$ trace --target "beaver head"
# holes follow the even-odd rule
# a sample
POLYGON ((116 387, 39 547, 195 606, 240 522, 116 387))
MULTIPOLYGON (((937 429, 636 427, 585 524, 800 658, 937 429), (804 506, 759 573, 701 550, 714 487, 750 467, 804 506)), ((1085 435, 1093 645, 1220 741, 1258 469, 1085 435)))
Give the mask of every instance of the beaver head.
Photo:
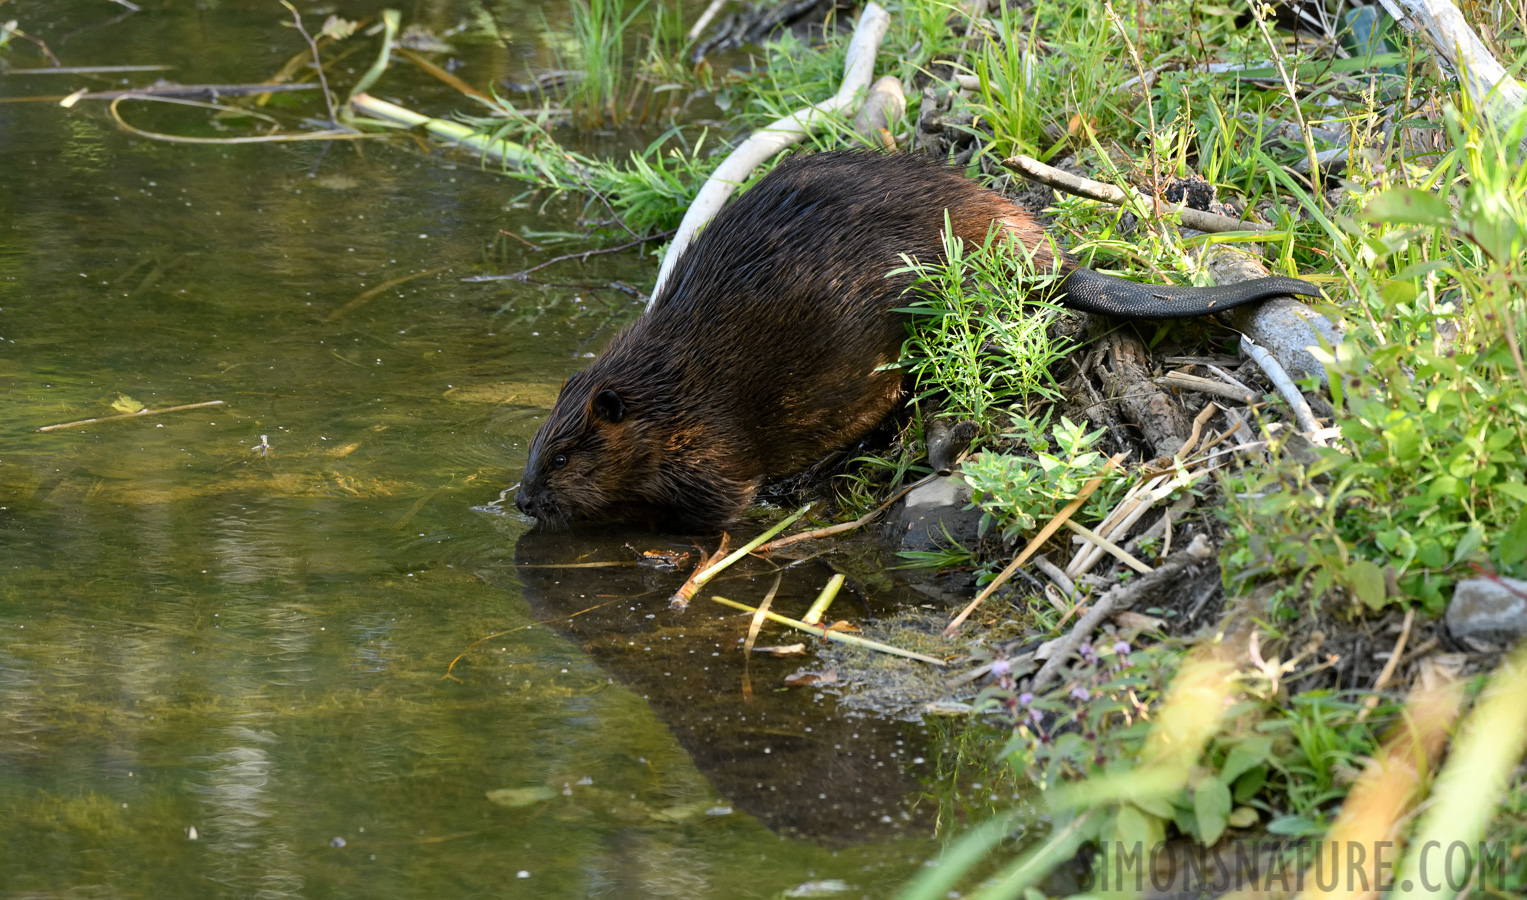
POLYGON ((516 506, 544 526, 556 528, 579 522, 642 522, 693 533, 713 533, 737 518, 750 502, 759 480, 753 453, 725 422, 730 418, 692 403, 678 405, 669 394, 675 389, 661 377, 621 378, 631 362, 622 335, 607 355, 565 383, 550 413, 531 441, 525 470, 515 497, 516 506))
POLYGON ((612 509, 635 496, 653 468, 654 443, 641 416, 633 415, 620 391, 599 381, 587 369, 566 381, 553 408, 531 442, 525 471, 515 498, 517 508, 548 526, 565 525, 573 521, 607 518, 612 509))

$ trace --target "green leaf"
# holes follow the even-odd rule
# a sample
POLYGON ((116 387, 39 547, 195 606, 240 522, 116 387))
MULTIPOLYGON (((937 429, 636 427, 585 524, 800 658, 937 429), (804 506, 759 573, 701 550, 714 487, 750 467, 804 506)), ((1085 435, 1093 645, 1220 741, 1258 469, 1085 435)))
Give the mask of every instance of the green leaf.
POLYGON ((1273 834, 1292 836, 1311 836, 1320 834, 1325 830, 1316 823, 1306 818, 1295 815, 1278 817, 1268 824, 1267 831, 1273 834))
POLYGON ((1360 601, 1371 609, 1376 610, 1383 606, 1387 596, 1384 572, 1374 563, 1367 560, 1354 560, 1348 567, 1345 574, 1347 584, 1360 601))
POLYGON ((1519 515, 1515 522, 1508 528, 1497 543, 1497 554, 1501 563, 1508 566, 1520 563, 1527 558, 1527 515, 1519 515))
POLYGON ((1225 829, 1232 806, 1231 794, 1224 782, 1216 778, 1205 778, 1199 782, 1194 792, 1194 812, 1197 823, 1200 840, 1206 845, 1211 845, 1217 841, 1225 829))
POLYGON ((1164 820, 1171 820, 1174 815, 1174 808, 1170 801, 1160 795, 1143 795, 1132 799, 1134 804, 1146 812, 1164 820))
MULTIPOLYGON (((1492 486, 1495 492, 1511 497, 1527 504, 1527 485, 1511 482, 1498 482, 1492 486)), ((1501 432, 1508 434, 1508 432, 1501 432)))
POLYGON ((1485 535, 1483 526, 1476 522, 1470 526, 1455 548, 1452 564, 1456 565, 1472 556, 1483 544, 1485 535))
POLYGON ((1257 795, 1267 781, 1268 767, 1264 765, 1258 765, 1245 773, 1234 782, 1233 798, 1238 804, 1247 802, 1257 795))
POLYGON ((1452 212, 1446 200, 1434 194, 1411 188, 1393 188, 1372 199, 1359 218, 1364 220, 1397 224, 1411 224, 1447 227, 1452 224, 1452 212))
POLYGON ((1226 784, 1233 784, 1242 774, 1267 760, 1271 749, 1271 738, 1263 736, 1256 736, 1240 742, 1229 753, 1219 775, 1226 784))
POLYGON ((1120 808, 1115 818, 1114 824, 1116 840, 1125 846, 1151 846, 1154 831, 1149 816, 1133 804, 1125 803, 1120 808))
POLYGON ((134 414, 139 412, 145 408, 144 404, 126 395, 119 394, 117 399, 111 404, 111 408, 125 414, 134 414))

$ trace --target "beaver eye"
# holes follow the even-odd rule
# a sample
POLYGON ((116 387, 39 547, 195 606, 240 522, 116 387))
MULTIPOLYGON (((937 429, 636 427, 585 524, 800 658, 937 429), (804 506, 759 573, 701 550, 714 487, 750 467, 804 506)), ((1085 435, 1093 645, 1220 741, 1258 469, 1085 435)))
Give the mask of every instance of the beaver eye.
POLYGON ((558 469, 564 468, 568 462, 568 457, 564 454, 557 454, 551 460, 553 468, 558 469))

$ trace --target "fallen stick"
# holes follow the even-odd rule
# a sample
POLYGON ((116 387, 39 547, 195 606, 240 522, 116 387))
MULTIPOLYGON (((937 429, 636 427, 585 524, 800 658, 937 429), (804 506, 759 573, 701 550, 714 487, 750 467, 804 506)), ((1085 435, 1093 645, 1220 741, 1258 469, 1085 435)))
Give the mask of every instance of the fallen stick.
MULTIPOLYGON (((943 634, 947 637, 952 635, 977 607, 1011 577, 1038 549, 1052 535, 1078 510, 1102 483, 1104 476, 1100 475, 1088 481, 1075 498, 1044 526, 1019 555, 945 627, 943 634)), ((1118 454, 1109 460, 1109 470, 1116 468, 1124 454, 1118 454)))
POLYGON ((1325 440, 1317 435, 1320 429, 1309 404, 1278 361, 1269 353, 1243 334, 1240 340, 1241 350, 1258 365, 1273 383, 1276 389, 1293 411, 1298 428, 1311 442, 1326 447, 1325 440))
POLYGON ((1051 563, 1045 555, 1040 554, 1033 557, 1035 566, 1052 581, 1057 588, 1072 602, 1076 602, 1077 590, 1074 581, 1067 576, 1063 570, 1051 563))
POLYGON ((1159 385, 1219 396, 1248 405, 1257 402, 1257 395, 1248 390, 1240 389, 1228 384, 1173 370, 1155 381, 1159 385))
POLYGON ((795 512, 733 552, 718 561, 714 558, 725 552, 725 539, 723 539, 723 547, 710 557, 670 599, 670 607, 679 610, 687 608, 688 602, 695 592, 727 568, 765 543, 801 517, 810 509, 810 503, 803 506, 795 512))
POLYGON ((1213 549, 1203 535, 1198 535, 1187 548, 1167 558, 1153 572, 1112 588, 1094 603, 1065 636, 1052 647, 1049 657, 1034 677, 1029 690, 1036 693, 1048 686, 1079 645, 1092 634, 1101 622, 1114 612, 1129 608, 1144 594, 1177 577, 1186 569, 1212 557, 1213 549))
MULTIPOLYGON (((1154 472, 1149 480, 1136 484, 1104 519, 1096 530, 1103 538, 1115 544, 1122 544, 1130 529, 1153 505, 1176 489, 1175 477, 1181 474, 1181 467, 1175 463, 1164 470, 1154 472), (1161 484, 1174 475, 1174 482, 1161 492, 1161 484)), ((1105 549, 1101 544, 1093 543, 1078 550, 1064 572, 1070 578, 1079 578, 1092 569, 1103 556, 1105 549)), ((1199 443, 1204 426, 1219 407, 1210 402, 1194 419, 1189 437, 1174 455, 1179 459, 1188 457, 1199 443)), ((1150 466, 1142 470, 1150 473, 1150 466)))
POLYGON ((754 132, 723 161, 701 188, 682 220, 678 230, 666 253, 648 303, 648 310, 659 296, 679 257, 701 228, 719 212, 725 202, 762 162, 801 140, 830 116, 845 111, 854 103, 857 95, 868 87, 873 74, 876 53, 889 27, 889 16, 881 6, 871 0, 865 6, 847 51, 842 82, 836 96, 822 103, 805 107, 754 132))
POLYGON ((1127 193, 1118 187, 1071 174, 1044 164, 1028 156, 1018 155, 1003 161, 1002 165, 1030 180, 1075 195, 1120 206, 1128 205, 1133 199, 1154 210, 1158 216, 1170 211, 1179 212, 1181 224, 1198 231, 1216 233, 1239 232, 1272 233, 1272 229, 1253 223, 1162 201, 1133 190, 1127 193))
MULTIPOLYGON (((860 647, 905 658, 921 661, 942 668, 946 663, 939 659, 853 635, 812 625, 771 612, 765 612, 766 617, 770 620, 834 642, 860 647)), ((757 613, 756 608, 719 596, 711 596, 712 600, 723 605, 748 613, 757 613)))
POLYGON ((1068 519, 1064 524, 1071 531, 1090 543, 1118 559, 1134 570, 1143 574, 1149 574, 1153 571, 1151 567, 1129 553, 1112 541, 1085 527, 1068 519))
POLYGON ((686 33, 686 42, 696 41, 728 0, 713 0, 686 33))
POLYGON ((708 554, 702 553, 695 569, 690 576, 670 598, 670 608, 681 610, 687 609, 688 601, 701 585, 696 580, 713 565, 724 558, 730 548, 730 534, 723 532, 720 545, 714 553, 708 554))
POLYGON ((410 128, 422 127, 437 138, 478 151, 485 157, 516 165, 524 165, 534 159, 534 154, 521 145, 510 141, 492 138, 460 123, 427 117, 397 105, 381 100, 363 92, 351 97, 350 104, 357 111, 378 120, 400 124, 410 128))
POLYGON ((37 432, 47 432, 98 423, 149 416, 221 405, 225 402, 221 400, 214 400, 153 410, 146 409, 131 413, 87 419, 39 427, 37 432))
MULTIPOLYGON (((1166 479, 1166 474, 1158 474, 1132 487, 1099 525, 1097 531, 1111 536, 1123 528, 1128 528, 1133 516, 1141 507, 1155 503, 1154 492, 1166 479)), ((1095 545, 1089 543, 1075 554, 1064 570, 1068 578, 1076 579, 1087 573, 1103 555, 1103 551, 1095 545)))
POLYGON ((1394 20, 1410 31, 1420 28, 1432 46, 1458 73, 1475 103, 1484 107, 1503 128, 1527 107, 1527 87, 1511 76, 1475 33, 1457 7, 1448 0, 1380 0, 1381 4, 1394 20))
POLYGON ((1252 395, 1257 394, 1251 388, 1230 374, 1225 370, 1219 366, 1212 364, 1206 364, 1205 368, 1226 384, 1252 395))
POLYGON ((473 87, 454 75, 438 66, 420 54, 405 47, 397 47, 394 52, 426 73, 463 94, 471 97, 491 106, 495 103, 495 99, 473 87))
POLYGON ((1362 722, 1380 702, 1380 694, 1388 685, 1401 661, 1413 624, 1415 608, 1410 606, 1405 612, 1400 633, 1388 660, 1375 680, 1369 696, 1364 699, 1363 708, 1358 714, 1357 721, 1362 722))
MULTIPOLYGON (((120 105, 125 101, 151 101, 233 112, 276 122, 270 117, 255 111, 171 96, 130 93, 112 100, 108 107, 108 114, 118 128, 141 137, 162 142, 195 145, 224 145, 277 143, 310 141, 367 140, 386 135, 359 132, 352 129, 344 128, 310 132, 275 133, 234 137, 206 137, 184 136, 145 130, 128 123, 120 113, 120 105)), ((60 103, 69 108, 81 95, 72 95, 60 103)))
POLYGON ((10 68, 4 74, 9 76, 32 75, 46 75, 109 74, 173 70, 174 66, 157 64, 155 65, 114 65, 92 66, 69 66, 38 68, 10 68))
POLYGON ((311 90, 318 89, 318 85, 309 83, 297 84, 250 84, 152 85, 142 87, 98 92, 88 92, 77 95, 76 100, 110 100, 137 97, 162 97, 187 99, 202 98, 213 99, 279 92, 311 90))
POLYGON ((762 553, 768 553, 801 541, 829 536, 854 530, 867 524, 912 490, 940 476, 935 472, 913 483, 905 486, 875 509, 853 521, 815 529, 778 539, 760 546, 757 550, 762 553))
MULTIPOLYGON (((1188 487, 1208 476, 1218 467, 1202 464, 1220 454, 1215 454, 1194 462, 1200 466, 1194 469, 1179 469, 1173 478, 1156 488, 1138 505, 1109 533, 1109 537, 1117 542, 1122 543, 1121 536, 1124 535, 1160 501, 1179 489, 1188 487)), ((1077 571, 1071 572, 1074 577, 1079 578, 1086 574, 1102 557, 1102 550, 1092 547, 1093 555, 1080 566, 1077 571)))

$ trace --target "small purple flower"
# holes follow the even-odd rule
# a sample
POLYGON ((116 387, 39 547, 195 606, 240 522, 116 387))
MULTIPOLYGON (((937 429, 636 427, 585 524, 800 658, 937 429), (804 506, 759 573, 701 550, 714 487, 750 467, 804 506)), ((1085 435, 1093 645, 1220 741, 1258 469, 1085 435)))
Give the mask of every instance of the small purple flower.
POLYGON ((1127 656, 1131 650, 1129 643, 1123 640, 1119 640, 1112 646, 1115 653, 1121 656, 1127 656))
POLYGON ((1036 708, 1031 708, 1027 715, 1028 720, 1036 726, 1040 724, 1043 718, 1043 714, 1042 711, 1036 708))
POLYGON ((1090 642, 1084 642, 1078 649, 1083 660, 1090 664, 1095 663, 1097 659, 1094 647, 1090 642))
POLYGON ((1029 706, 1033 700, 1033 693, 1025 692, 1018 695, 1018 702, 1025 706, 1029 706))
POLYGON ((1091 695, 1089 690, 1080 686, 1073 688, 1070 694, 1073 699, 1084 702, 1088 701, 1091 695))
POLYGON ((1000 678, 1008 675, 1011 671, 1011 665, 1010 661, 1003 659, 997 659, 992 662, 990 670, 992 676, 1000 678))

